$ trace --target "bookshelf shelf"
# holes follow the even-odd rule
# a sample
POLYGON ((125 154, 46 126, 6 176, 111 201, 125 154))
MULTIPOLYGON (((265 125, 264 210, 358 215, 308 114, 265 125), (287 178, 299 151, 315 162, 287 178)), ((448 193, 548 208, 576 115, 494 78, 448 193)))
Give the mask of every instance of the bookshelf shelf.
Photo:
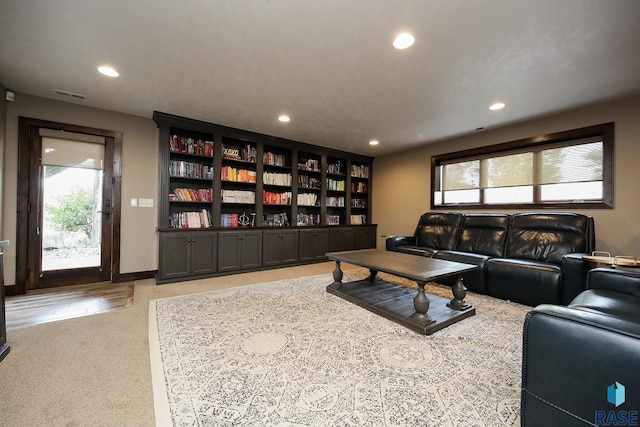
POLYGON ((247 202, 222 202, 222 205, 233 206, 255 206, 255 203, 247 202))
POLYGON ((196 201, 188 200, 190 201, 184 200, 169 200, 169 203, 174 204, 199 204, 210 205, 211 203, 212 202, 204 201, 196 201))

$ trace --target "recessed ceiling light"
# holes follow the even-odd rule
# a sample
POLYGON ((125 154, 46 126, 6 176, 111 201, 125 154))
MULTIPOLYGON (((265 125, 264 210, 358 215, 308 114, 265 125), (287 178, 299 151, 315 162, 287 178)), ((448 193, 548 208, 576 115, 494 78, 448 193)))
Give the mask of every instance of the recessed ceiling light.
POLYGON ((501 102, 497 102, 493 104, 488 108, 493 111, 494 111, 502 109, 505 107, 505 104, 501 102))
POLYGON ((288 122, 290 121, 290 117, 287 115, 283 115, 285 114, 278 116, 278 120, 281 122, 288 122))
POLYGON ((374 146, 379 144, 379 141, 374 139, 375 140, 371 140, 369 143, 369 144, 374 146))
POLYGON ((396 49, 405 49, 412 46, 414 44, 415 40, 414 36, 407 32, 399 34, 394 40, 393 45, 396 49))
POLYGON ((118 77, 119 73, 113 68, 109 66, 100 66, 96 68, 98 69, 98 71, 103 74, 110 77, 118 77))

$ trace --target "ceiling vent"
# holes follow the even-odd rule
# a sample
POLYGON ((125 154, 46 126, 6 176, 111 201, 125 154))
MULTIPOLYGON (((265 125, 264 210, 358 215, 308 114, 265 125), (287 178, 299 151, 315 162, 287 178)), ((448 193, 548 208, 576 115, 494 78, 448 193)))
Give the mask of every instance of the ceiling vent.
POLYGON ((87 96, 80 94, 62 90, 55 89, 51 89, 58 95, 70 98, 81 100, 85 100, 87 96))

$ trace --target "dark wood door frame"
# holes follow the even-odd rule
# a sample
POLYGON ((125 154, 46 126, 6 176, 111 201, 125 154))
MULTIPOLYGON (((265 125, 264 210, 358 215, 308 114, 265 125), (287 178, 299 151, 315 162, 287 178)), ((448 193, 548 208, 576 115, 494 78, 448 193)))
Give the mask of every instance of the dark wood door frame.
POLYGON ((29 199, 35 196, 29 192, 29 182, 39 179, 38 166, 30 154, 30 139, 42 128, 94 135, 113 139, 113 173, 111 189, 111 213, 112 223, 111 236, 112 242, 111 255, 111 281, 115 283, 120 282, 120 232, 121 212, 122 150, 123 136, 122 132, 106 130, 29 118, 19 117, 18 149, 18 177, 16 235, 16 286, 9 286, 6 290, 8 295, 26 294, 30 280, 38 280, 32 276, 39 273, 27 264, 29 260, 28 248, 34 245, 34 233, 29 233, 29 208, 35 204, 29 199))

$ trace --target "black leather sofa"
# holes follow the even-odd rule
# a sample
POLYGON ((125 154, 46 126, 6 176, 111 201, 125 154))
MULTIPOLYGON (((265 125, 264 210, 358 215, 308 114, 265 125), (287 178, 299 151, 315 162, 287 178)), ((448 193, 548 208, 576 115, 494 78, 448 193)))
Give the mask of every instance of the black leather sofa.
POLYGON ((587 290, 582 292, 567 306, 541 305, 532 310, 527 316, 524 324, 522 370, 521 423, 524 427, 552 426, 638 425, 640 421, 640 313, 640 272, 606 268, 595 268, 587 273, 587 290))
POLYGON ((465 286, 471 291, 533 306, 545 303, 566 305, 584 289, 589 265, 581 257, 594 251, 595 235, 593 217, 572 213, 464 214, 457 212, 427 212, 421 216, 413 236, 394 236, 386 239, 386 250, 478 265, 478 269, 464 276, 465 286))

